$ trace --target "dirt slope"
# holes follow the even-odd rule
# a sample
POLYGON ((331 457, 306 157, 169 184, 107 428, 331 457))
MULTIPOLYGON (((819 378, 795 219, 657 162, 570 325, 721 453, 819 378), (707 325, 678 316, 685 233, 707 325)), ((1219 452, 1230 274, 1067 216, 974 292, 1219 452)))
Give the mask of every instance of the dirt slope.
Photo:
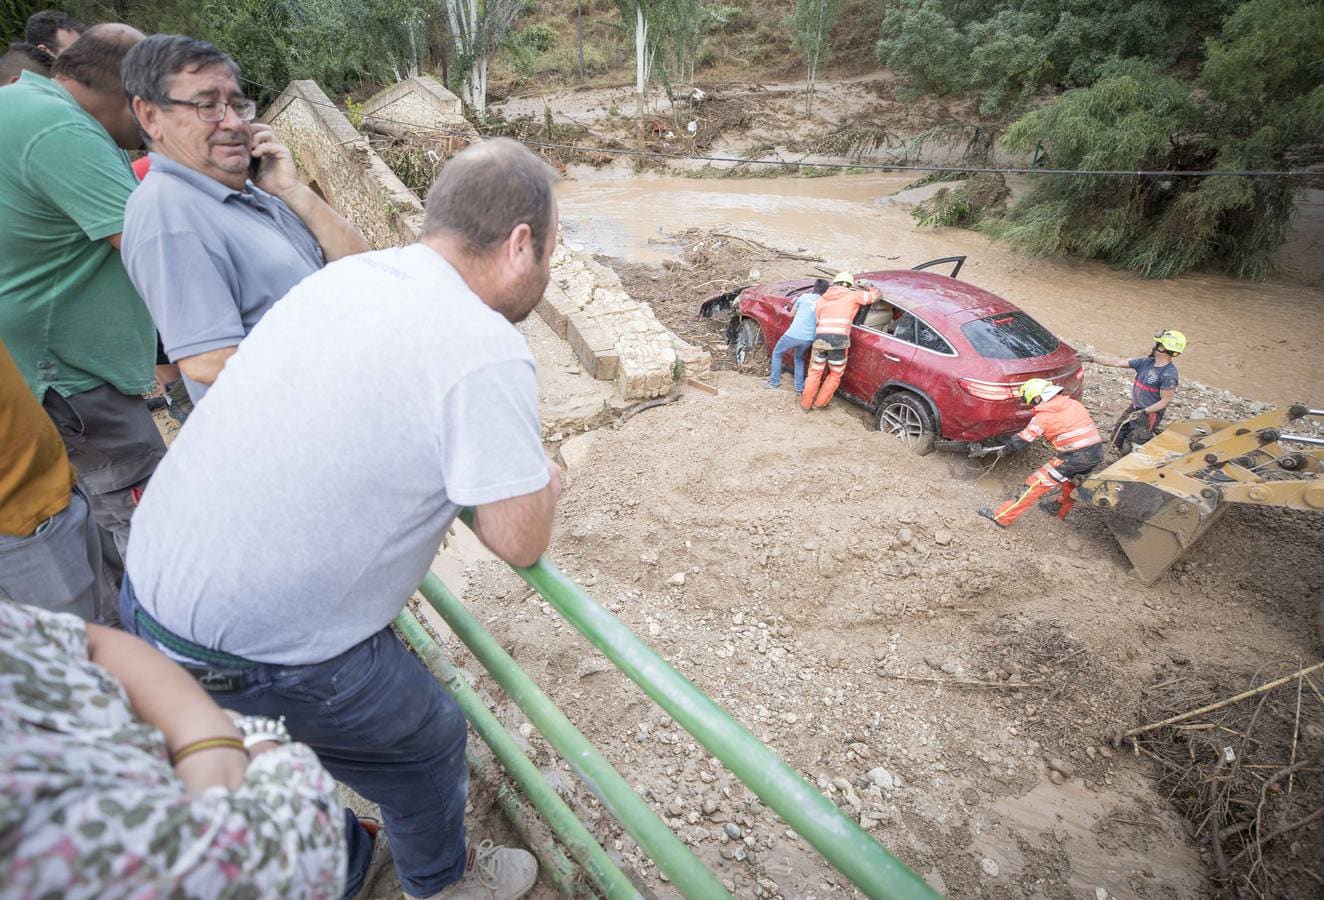
MULTIPOLYGON (((693 396, 588 436, 589 447, 573 447, 551 556, 678 667, 852 813, 911 866, 955 897, 1083 896, 1194 897, 1209 893, 1204 867, 1171 808, 1150 786, 1146 764, 1105 748, 1103 737, 1134 724, 1140 688, 1176 659, 1193 667, 1285 664, 1314 654, 1306 595, 1324 583, 1318 522, 1290 514, 1234 510, 1170 578, 1149 589, 1135 582, 1102 523, 1084 508, 1063 524, 1036 511, 1002 533, 973 512, 1018 482, 1036 461, 1026 456, 985 472, 949 456, 914 457, 872 430, 846 406, 802 415, 790 390, 764 391, 753 377, 719 372, 720 397, 693 396)), ((831 897, 851 895, 850 888, 772 816, 502 567, 471 565, 467 600, 520 661, 741 896, 831 897)), ((641 856, 566 773, 567 794, 624 858, 649 871, 641 856)), ((542 765, 552 760, 536 733, 531 741, 542 765)))

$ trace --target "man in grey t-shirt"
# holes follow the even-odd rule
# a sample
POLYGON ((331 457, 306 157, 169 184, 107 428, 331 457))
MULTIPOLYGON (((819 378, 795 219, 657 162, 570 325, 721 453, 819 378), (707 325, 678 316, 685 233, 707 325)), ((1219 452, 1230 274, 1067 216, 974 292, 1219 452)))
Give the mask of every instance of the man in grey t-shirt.
POLYGON ((122 254, 128 273, 152 315, 168 358, 180 366, 191 399, 197 403, 219 374, 236 347, 279 298, 326 262, 369 249, 361 233, 300 180, 291 152, 279 142, 270 126, 252 123, 256 108, 239 87, 239 70, 231 58, 207 42, 180 35, 154 35, 141 42, 125 59, 121 71, 133 111, 152 150, 149 173, 126 205, 122 254), (249 166, 260 160, 256 176, 249 166))
MULTIPOLYGON (((493 897, 517 897, 533 883, 537 866, 522 849, 466 855, 463 822, 466 787, 464 719, 454 702, 388 628, 428 568, 459 507, 474 506, 476 534, 496 555, 517 566, 534 563, 547 546, 560 475, 541 447, 534 362, 515 326, 533 309, 546 287, 557 228, 549 167, 513 141, 487 141, 448 161, 429 196, 424 236, 417 245, 350 256, 301 281, 249 334, 161 463, 138 509, 120 608, 125 624, 193 669, 223 706, 254 715, 285 716, 292 737, 311 745, 334 776, 381 805, 402 885, 411 897, 467 896, 474 865, 485 882, 502 885, 493 897)), ((350 861, 349 896, 361 887, 372 856, 366 836, 350 861)))

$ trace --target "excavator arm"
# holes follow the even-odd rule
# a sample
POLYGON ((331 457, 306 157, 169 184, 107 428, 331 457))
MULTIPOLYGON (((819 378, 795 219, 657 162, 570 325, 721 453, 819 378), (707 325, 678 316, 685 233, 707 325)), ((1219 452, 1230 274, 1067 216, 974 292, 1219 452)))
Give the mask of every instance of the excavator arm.
POLYGON ((1285 410, 1277 409, 1240 422, 1208 419, 1180 421, 1082 483, 1079 493, 1100 511, 1144 583, 1153 583, 1227 511, 1229 504, 1240 503, 1324 512, 1324 439, 1291 433, 1286 428, 1308 416, 1324 416, 1324 410, 1295 405, 1285 410))

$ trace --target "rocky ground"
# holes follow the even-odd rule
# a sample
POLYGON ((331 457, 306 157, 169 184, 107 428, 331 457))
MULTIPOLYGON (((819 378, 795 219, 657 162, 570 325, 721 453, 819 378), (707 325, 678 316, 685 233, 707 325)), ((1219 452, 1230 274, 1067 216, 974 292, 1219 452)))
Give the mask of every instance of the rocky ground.
MULTIPOLYGON (((1278 673, 1316 656, 1311 594, 1324 586, 1319 522, 1287 511, 1235 509, 1173 572, 1151 588, 1135 582, 1108 531, 1091 509, 1080 508, 1064 523, 1035 512, 1001 533, 973 511, 1010 491, 1040 459, 1034 452, 984 468, 951 456, 914 457, 840 403, 823 414, 802 415, 790 391, 768 392, 747 374, 718 373, 719 397, 688 393, 682 401, 574 440, 551 558, 936 887, 958 897, 1084 896, 1197 897, 1214 892, 1203 854, 1170 804, 1152 788, 1150 762, 1110 747, 1108 737, 1136 724, 1142 689, 1173 667, 1278 673)), ((470 564, 466 600, 515 656, 739 896, 828 897, 852 895, 849 885, 625 679, 595 656, 522 582, 494 561, 470 564)), ((663 895, 669 892, 656 870, 566 772, 567 791, 584 818, 663 895)), ((1125 393, 1121 375, 1091 366, 1087 401, 1096 409, 1118 408, 1125 393)), ((1238 416, 1256 404, 1188 385, 1182 403, 1238 416)), ((1324 739, 1324 706, 1306 710, 1312 749, 1324 739)), ((540 766, 558 765, 535 732, 530 744, 540 766)), ((1322 845, 1318 824, 1301 832, 1306 847, 1322 845)), ((1296 788, 1324 794, 1316 775, 1296 788)), ((522 720, 512 706, 504 711, 513 728, 522 720)))

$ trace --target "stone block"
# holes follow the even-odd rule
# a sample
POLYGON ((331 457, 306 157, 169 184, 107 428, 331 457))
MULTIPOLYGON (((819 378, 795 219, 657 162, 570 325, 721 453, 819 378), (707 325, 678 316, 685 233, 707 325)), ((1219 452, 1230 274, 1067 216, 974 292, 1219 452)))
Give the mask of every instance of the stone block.
POLYGON ((619 365, 619 357, 614 340, 608 332, 598 326, 590 319, 576 312, 568 317, 566 325, 566 339, 582 365, 595 379, 609 381, 616 378, 619 365))
POLYGON ((591 457, 593 444, 597 436, 592 432, 587 432, 567 439, 560 444, 557 455, 560 465, 573 472, 581 466, 591 457))
POLYGON ((579 305, 574 302, 560 286, 550 282, 536 310, 552 331, 563 339, 567 339, 567 325, 569 317, 579 311, 579 305))
POLYGON ((671 339, 671 345, 682 367, 681 378, 691 378, 702 381, 710 377, 712 369, 711 353, 693 345, 673 335, 671 339))

